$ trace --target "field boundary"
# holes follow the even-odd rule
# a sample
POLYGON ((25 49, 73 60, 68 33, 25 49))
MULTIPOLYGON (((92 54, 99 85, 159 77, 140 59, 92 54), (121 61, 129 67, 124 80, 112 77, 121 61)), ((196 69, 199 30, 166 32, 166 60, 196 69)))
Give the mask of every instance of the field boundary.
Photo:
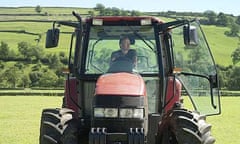
POLYGON ((64 90, 62 89, 0 89, 0 96, 63 96, 64 94, 64 90))
MULTIPOLYGON (((29 89, 9 89, 5 88, 7 89, 0 89, 0 96, 63 96, 64 94, 64 89, 41 89, 37 88, 29 89)), ((223 90, 225 91, 220 91, 220 95, 223 96, 240 96, 240 91, 229 91, 223 90)), ((182 94, 182 95, 186 95, 186 93, 183 89, 182 94)))

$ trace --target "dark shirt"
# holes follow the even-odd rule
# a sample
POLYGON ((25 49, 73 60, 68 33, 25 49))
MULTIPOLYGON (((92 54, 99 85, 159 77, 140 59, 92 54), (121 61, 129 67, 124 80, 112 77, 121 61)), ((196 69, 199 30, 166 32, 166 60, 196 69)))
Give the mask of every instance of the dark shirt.
POLYGON ((108 72, 132 72, 134 67, 136 66, 136 56, 137 58, 136 50, 132 49, 131 49, 127 52, 129 53, 123 54, 121 50, 116 51, 112 53, 111 57, 110 66, 108 72))
POLYGON ((134 64, 135 64, 136 58, 136 50, 132 49, 130 49, 127 54, 123 54, 121 50, 116 51, 112 53, 111 58, 111 63, 115 61, 123 59, 122 60, 124 59, 129 61, 133 63, 134 64))

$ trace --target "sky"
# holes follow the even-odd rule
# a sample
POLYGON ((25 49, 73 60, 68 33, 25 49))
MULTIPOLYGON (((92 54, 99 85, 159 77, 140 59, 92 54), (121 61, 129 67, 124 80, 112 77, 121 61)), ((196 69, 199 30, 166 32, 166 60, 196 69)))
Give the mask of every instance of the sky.
POLYGON ((74 7, 91 8, 95 7, 97 3, 103 4, 106 8, 108 7, 113 8, 111 7, 116 7, 120 9, 127 10, 135 10, 145 12, 159 12, 166 11, 189 12, 203 12, 207 10, 211 10, 217 13, 222 12, 226 14, 232 14, 236 16, 240 16, 240 1, 238 0, 1 0, 0 8, 1 7, 12 7, 31 6, 35 6, 39 5, 42 7, 53 7, 51 6, 58 7, 74 7))

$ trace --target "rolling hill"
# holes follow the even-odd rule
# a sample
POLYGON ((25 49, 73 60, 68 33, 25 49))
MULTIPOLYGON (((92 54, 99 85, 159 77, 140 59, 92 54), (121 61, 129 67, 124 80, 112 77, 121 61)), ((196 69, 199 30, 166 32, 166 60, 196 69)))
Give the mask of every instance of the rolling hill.
MULTIPOLYGON (((76 19, 70 14, 74 10, 80 13, 81 15, 86 16, 91 11, 97 12, 92 9, 88 8, 75 8, 67 7, 69 8, 51 7, 43 7, 41 13, 37 13, 35 10, 35 7, 20 7, 16 8, 10 7, 0 7, 0 21, 13 20, 72 20, 76 19)), ((27 22, 29 23, 19 22, 0 22, 0 41, 7 42, 11 49, 16 50, 17 43, 21 41, 25 41, 29 42, 33 44, 37 44, 44 47, 44 37, 41 37, 40 42, 38 34, 43 35, 49 27, 51 28, 52 23, 33 23, 27 22), (23 33, 34 33, 31 35, 27 35, 23 33), (6 32, 9 31, 15 31, 16 32, 6 32)), ((232 65, 231 54, 238 46, 239 39, 235 37, 227 37, 224 33, 230 29, 226 27, 219 27, 211 25, 203 25, 202 27, 208 40, 211 49, 217 64, 224 66, 232 65)), ((66 52, 70 42, 70 36, 65 35, 60 48, 51 51, 57 52, 62 51, 66 52)), ((168 18, 159 16, 161 18, 166 21, 173 20, 168 18)))

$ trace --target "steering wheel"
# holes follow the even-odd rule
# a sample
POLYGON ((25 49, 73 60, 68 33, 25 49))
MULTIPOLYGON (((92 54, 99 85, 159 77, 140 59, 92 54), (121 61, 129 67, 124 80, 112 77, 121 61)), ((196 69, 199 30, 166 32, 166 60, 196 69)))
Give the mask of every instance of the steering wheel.
POLYGON ((125 61, 132 62, 132 61, 129 57, 123 56, 121 56, 117 58, 114 60, 114 62, 119 61, 125 61))
POLYGON ((109 70, 107 71, 111 73, 122 72, 132 72, 133 70, 133 63, 131 59, 126 57, 120 57, 116 59, 111 63, 109 70))

